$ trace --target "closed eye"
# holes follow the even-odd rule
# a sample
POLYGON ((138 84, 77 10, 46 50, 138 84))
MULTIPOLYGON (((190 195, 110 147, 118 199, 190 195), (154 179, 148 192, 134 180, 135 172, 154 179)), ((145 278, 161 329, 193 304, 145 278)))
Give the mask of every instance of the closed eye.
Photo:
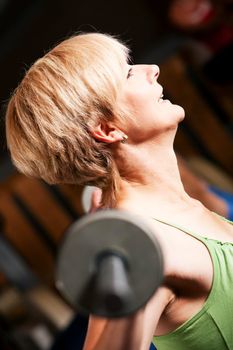
POLYGON ((131 77, 132 75, 132 68, 130 68, 127 75, 127 79, 131 77))

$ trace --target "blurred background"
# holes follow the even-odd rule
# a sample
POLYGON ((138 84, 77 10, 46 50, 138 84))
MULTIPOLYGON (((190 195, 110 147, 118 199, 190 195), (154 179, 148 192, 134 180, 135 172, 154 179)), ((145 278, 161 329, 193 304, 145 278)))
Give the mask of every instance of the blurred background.
MULTIPOLYGON (((100 0, 96 1, 60 0, 0 0, 0 210, 0 349, 50 349, 58 335, 67 326, 74 316, 74 311, 56 291, 54 280, 57 249, 65 231, 73 221, 85 214, 82 201, 83 188, 70 186, 50 186, 39 180, 28 179, 16 171, 11 163, 6 147, 4 118, 7 101, 28 67, 53 46, 70 35, 80 31, 85 32, 99 31, 117 35, 130 46, 134 63, 158 63, 162 71, 158 81, 163 85, 165 97, 183 106, 186 111, 186 117, 180 126, 175 143, 176 150, 185 160, 192 171, 210 184, 229 194, 233 194, 233 103, 232 99, 233 87, 232 69, 233 55, 233 0, 122 0, 114 1, 100 0)), ((64 349, 72 349, 66 345, 64 349)))

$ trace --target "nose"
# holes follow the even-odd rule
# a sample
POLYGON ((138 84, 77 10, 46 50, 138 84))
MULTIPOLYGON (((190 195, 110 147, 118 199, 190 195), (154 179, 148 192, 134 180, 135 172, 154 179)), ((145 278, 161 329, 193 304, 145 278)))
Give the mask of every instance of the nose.
POLYGON ((148 68, 149 66, 148 72, 148 76, 151 83, 155 82, 153 81, 156 80, 157 80, 159 76, 160 72, 160 69, 158 65, 149 65, 148 68))

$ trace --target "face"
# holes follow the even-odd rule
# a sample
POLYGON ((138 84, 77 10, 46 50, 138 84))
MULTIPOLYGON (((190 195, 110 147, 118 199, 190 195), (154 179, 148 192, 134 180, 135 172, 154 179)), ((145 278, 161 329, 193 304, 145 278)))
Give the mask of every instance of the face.
POLYGON ((163 98, 163 87, 158 83, 158 79, 160 71, 158 65, 130 65, 126 64, 125 69, 125 82, 123 85, 123 90, 120 99, 120 103, 123 109, 129 110, 131 115, 133 116, 134 123, 130 125, 130 130, 135 136, 135 132, 142 137, 154 136, 159 133, 172 128, 177 128, 178 123, 184 118, 184 111, 182 107, 173 104, 168 100, 163 98))

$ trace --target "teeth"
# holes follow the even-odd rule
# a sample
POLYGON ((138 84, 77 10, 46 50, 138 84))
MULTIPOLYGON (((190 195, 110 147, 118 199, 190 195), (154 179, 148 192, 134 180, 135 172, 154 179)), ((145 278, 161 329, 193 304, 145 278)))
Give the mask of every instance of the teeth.
POLYGON ((160 102, 164 100, 163 99, 164 95, 162 94, 159 99, 158 101, 160 102))

